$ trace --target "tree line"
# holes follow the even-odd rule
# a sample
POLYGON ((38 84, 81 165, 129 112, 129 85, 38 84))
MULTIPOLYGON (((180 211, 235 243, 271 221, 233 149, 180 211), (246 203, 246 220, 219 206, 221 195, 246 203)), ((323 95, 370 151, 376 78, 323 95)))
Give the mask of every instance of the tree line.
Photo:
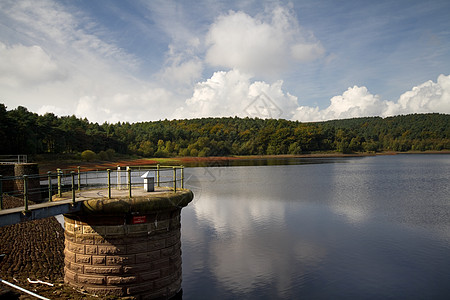
POLYGON ((359 152, 400 151, 418 151, 450 149, 450 115, 442 114, 415 114, 383 118, 373 117, 306 123, 281 119, 238 118, 236 117, 175 120, 165 120, 133 123, 123 122, 112 124, 106 122, 102 124, 90 122, 86 119, 69 116, 58 117, 52 113, 41 115, 28 111, 25 107, 20 106, 12 110, 0 103, 0 154, 80 154, 88 149, 104 160, 112 159, 115 154, 137 155, 147 157, 196 156, 260 155, 297 154, 321 151, 346 153, 359 152))

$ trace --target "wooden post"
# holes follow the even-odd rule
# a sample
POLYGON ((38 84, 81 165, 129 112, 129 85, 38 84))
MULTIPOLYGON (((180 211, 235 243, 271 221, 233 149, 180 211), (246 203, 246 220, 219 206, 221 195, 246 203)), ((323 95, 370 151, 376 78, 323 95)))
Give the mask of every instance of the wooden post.
POLYGON ((3 208, 3 198, 2 183, 2 175, 0 175, 0 210, 4 209, 3 208))
POLYGON ((185 166, 181 165, 181 188, 184 189, 184 167, 185 166))
POLYGON ((157 177, 156 175, 157 179, 157 187, 160 187, 160 164, 157 164, 157 177))
POLYGON ((128 168, 127 173, 128 171, 128 182, 129 194, 129 198, 132 198, 132 190, 131 192, 132 187, 131 178, 131 169, 128 168))
POLYGON ((176 191, 176 167, 173 167, 173 187, 175 193, 176 191))
POLYGON ((61 170, 59 169, 57 169, 57 174, 58 190, 58 197, 62 198, 60 197, 62 197, 61 184, 61 170))
POLYGON ((81 191, 81 176, 80 171, 81 167, 79 166, 77 167, 78 175, 77 174, 78 182, 78 191, 81 191))
POLYGON ((52 184, 51 175, 51 171, 49 171, 47 172, 48 176, 48 187, 49 197, 49 201, 52 201, 52 184))
POLYGON ((71 171, 72 187, 72 202, 75 203, 75 172, 73 171, 71 171))
POLYGON ((110 181, 111 177, 111 170, 109 169, 107 169, 108 185, 108 199, 111 199, 111 185, 110 181))
POLYGON ((121 168, 118 164, 117 167, 117 189, 119 189, 120 191, 121 187, 121 168))
POLYGON ((24 185, 24 210, 27 211, 28 211, 28 175, 23 175, 24 185))

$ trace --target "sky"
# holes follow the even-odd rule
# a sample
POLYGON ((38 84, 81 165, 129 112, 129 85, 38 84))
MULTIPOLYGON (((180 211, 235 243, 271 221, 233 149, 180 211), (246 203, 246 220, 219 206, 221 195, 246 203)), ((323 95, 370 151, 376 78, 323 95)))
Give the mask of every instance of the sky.
POLYGON ((436 112, 450 114, 450 1, 382 0, 227 1, 197 0, 176 1, 122 0, 0 0, 0 101, 10 110, 22 105, 39 114, 50 112, 60 116, 73 115, 100 123, 135 122, 174 119, 236 116, 240 117, 281 118, 305 122, 358 117, 379 116, 383 117, 403 114, 436 112))

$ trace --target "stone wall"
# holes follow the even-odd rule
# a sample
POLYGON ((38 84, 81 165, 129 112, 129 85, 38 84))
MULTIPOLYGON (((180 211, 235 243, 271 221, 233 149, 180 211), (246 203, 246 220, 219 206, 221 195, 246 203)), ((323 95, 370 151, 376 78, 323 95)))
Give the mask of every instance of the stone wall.
POLYGON ((31 175, 28 179, 28 191, 29 199, 35 202, 39 202, 42 200, 40 186, 39 173, 39 169, 37 164, 33 163, 25 163, 21 164, 0 164, 0 174, 3 178, 8 177, 22 177, 14 180, 4 180, 2 183, 2 190, 4 193, 9 192, 9 193, 13 192, 17 197, 23 197, 24 185, 23 175, 31 175))
POLYGON ((181 289, 181 249, 180 216, 181 208, 176 207, 169 210, 137 215, 107 216, 91 215, 65 216, 65 282, 74 287, 92 294, 115 296, 130 296, 141 299, 169 298, 177 294, 181 289))
MULTIPOLYGON (((26 163, 22 164, 14 164, 14 170, 15 176, 22 177, 25 175, 29 175, 28 182, 28 198, 35 202, 39 202, 42 200, 41 197, 39 171, 38 165, 34 163, 26 163)), ((21 193, 19 196, 23 196, 24 186, 24 179, 15 179, 15 190, 21 193)))
MULTIPOLYGON (((8 177, 13 177, 15 176, 14 169, 14 164, 0 164, 0 174, 1 176, 2 174, 3 178, 8 177)), ((6 180, 2 181, 2 189, 4 193, 14 191, 14 187, 15 183, 13 180, 6 180)))

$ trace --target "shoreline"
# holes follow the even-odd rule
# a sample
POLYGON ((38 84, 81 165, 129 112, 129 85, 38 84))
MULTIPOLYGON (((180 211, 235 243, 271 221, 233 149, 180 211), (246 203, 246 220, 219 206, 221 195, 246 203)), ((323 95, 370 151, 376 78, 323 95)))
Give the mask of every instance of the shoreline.
POLYGON ((291 155, 292 154, 272 155, 259 155, 237 156, 225 156, 193 157, 181 157, 159 158, 150 158, 128 159, 116 161, 100 161, 88 162, 80 161, 79 163, 69 162, 62 162, 58 163, 46 161, 38 162, 40 173, 43 174, 49 171, 56 171, 57 168, 64 169, 76 169, 79 165, 84 171, 102 169, 130 166, 154 165, 158 164, 165 165, 180 165, 198 163, 217 163, 229 161, 246 160, 278 159, 289 158, 334 158, 357 157, 392 155, 409 154, 431 154, 435 155, 442 154, 450 154, 450 150, 443 150, 441 151, 421 151, 397 152, 393 151, 373 153, 354 153, 346 154, 334 152, 328 153, 314 153, 291 155))

